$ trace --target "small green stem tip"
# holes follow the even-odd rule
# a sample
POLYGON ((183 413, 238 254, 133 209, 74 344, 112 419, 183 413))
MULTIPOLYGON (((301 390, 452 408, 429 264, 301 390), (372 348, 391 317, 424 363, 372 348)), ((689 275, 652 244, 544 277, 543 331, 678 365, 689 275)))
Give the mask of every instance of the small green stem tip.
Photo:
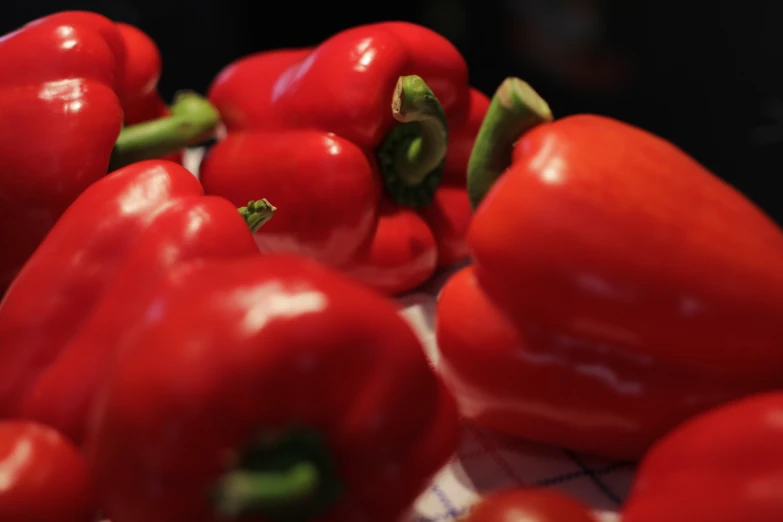
POLYGON ((253 233, 260 229, 261 227, 273 217, 274 213, 277 209, 267 199, 260 199, 262 200, 248 202, 247 206, 238 208, 238 211, 245 220, 248 226, 253 233))
POLYGON ((549 106, 535 91, 532 87, 522 80, 514 77, 505 79, 496 91, 479 131, 469 160, 467 172, 467 187, 471 205, 475 210, 497 179, 502 175, 511 163, 514 145, 525 132, 542 123, 552 121, 553 117, 549 106))

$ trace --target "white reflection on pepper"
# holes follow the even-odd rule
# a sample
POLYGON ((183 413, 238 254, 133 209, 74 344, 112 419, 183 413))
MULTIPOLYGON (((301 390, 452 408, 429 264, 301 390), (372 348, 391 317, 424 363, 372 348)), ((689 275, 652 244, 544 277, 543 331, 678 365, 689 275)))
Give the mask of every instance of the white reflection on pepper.
POLYGON ((16 483, 16 477, 20 471, 24 469, 31 456, 32 446, 28 439, 24 438, 17 442, 13 449, 7 457, 0 462, 0 491, 4 491, 16 483))
POLYGON ((83 81, 79 79, 67 79, 63 80, 45 82, 38 93, 38 97, 43 100, 50 101, 57 99, 64 101, 76 101, 81 98, 83 87, 83 81))
POLYGON ((317 52, 312 52, 300 62, 291 66, 280 74, 271 91, 271 100, 273 103, 286 94, 292 84, 296 83, 310 68, 313 64, 317 56, 317 52))
POLYGON ((356 64, 354 66, 354 70, 358 72, 364 72, 373 62, 377 53, 377 49, 372 46, 372 38, 365 38, 357 44, 351 56, 351 60, 356 60, 356 64))
POLYGON ((531 171, 539 173, 539 178, 546 184, 561 184, 565 179, 566 166, 561 157, 560 151, 556 150, 556 140, 551 137, 545 137, 539 149, 531 159, 529 164, 531 171))
POLYGON ((123 197, 120 203, 120 211, 125 214, 130 214, 135 213, 149 206, 154 202, 160 200, 163 195, 167 192, 169 185, 169 180, 164 167, 160 166, 147 168, 146 176, 155 182, 146 180, 135 185, 130 189, 125 197, 123 197), (157 176, 157 172, 164 175, 157 176))
POLYGON ((233 294, 233 298, 237 301, 236 305, 241 309, 247 310, 242 324, 247 333, 252 333, 262 329, 272 320, 282 318, 291 318, 318 312, 324 310, 328 303, 327 297, 321 292, 308 288, 287 288, 277 281, 262 285, 241 290, 233 294))

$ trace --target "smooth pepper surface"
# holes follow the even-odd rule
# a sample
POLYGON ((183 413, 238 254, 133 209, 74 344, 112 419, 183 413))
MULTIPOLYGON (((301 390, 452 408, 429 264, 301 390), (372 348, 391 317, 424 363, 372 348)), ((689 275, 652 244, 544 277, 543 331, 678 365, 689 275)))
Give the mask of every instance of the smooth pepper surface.
POLYGON ((0 466, 2 481, 0 491, 0 520, 11 522, 93 522, 97 513, 97 506, 86 460, 74 445, 54 429, 37 423, 18 420, 3 420, 0 424, 0 466))
POLYGON ((342 31, 313 48, 265 52, 242 58, 222 71, 210 87, 209 98, 220 111, 228 135, 208 152, 199 172, 207 193, 222 195, 238 205, 250 194, 263 194, 281 207, 273 223, 255 236, 264 251, 297 252, 327 263, 385 293, 396 294, 413 289, 431 276, 437 267, 447 266, 467 257, 465 235, 471 212, 464 188, 467 159, 489 101, 483 94, 469 87, 466 62, 452 43, 429 29, 409 23, 396 22, 365 25, 342 31), (430 114, 427 125, 437 127, 436 119, 449 134, 418 133, 420 123, 405 120, 405 114, 393 115, 391 106, 399 76, 418 75, 438 100, 444 114, 437 118, 430 114), (421 172, 425 155, 431 164, 421 172))
POLYGON ((673 145, 638 128, 601 116, 577 115, 553 121, 547 105, 521 80, 507 80, 496 94, 471 158, 469 188, 476 210, 468 235, 474 264, 451 278, 439 299, 437 332, 444 372, 466 416, 487 427, 523 437, 609 457, 636 459, 664 433, 693 414, 739 396, 783 385, 780 340, 783 329, 783 235, 776 225, 747 199, 673 145))

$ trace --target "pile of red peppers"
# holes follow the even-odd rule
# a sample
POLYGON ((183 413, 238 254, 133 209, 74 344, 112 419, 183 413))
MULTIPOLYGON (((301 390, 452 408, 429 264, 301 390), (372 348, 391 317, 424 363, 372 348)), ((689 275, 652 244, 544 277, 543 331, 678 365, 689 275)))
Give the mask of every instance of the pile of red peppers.
MULTIPOLYGON (((622 522, 778 522, 783 519, 783 465, 777 449, 783 442, 783 231, 748 200, 668 141, 626 123, 593 114, 555 118, 547 103, 524 81, 511 77, 490 98, 470 86, 467 62, 447 39, 429 29, 400 21, 352 27, 313 47, 260 52, 226 65, 205 95, 182 90, 168 106, 156 89, 164 67, 158 47, 142 30, 89 12, 61 12, 32 22, 0 39, 0 110, 6 123, 0 127, 0 242, 0 520, 12 522, 156 522, 279 521, 401 521, 432 478, 455 454, 463 421, 520 438, 600 456, 640 462, 633 489, 622 510, 622 522), (450 272, 437 301, 438 364, 433 364, 392 298, 412 291, 450 272), (216 138, 195 175, 182 166, 183 151, 216 138)), ((477 503, 464 519, 473 522, 596 522, 590 507, 555 490, 521 489, 493 492, 477 503)))

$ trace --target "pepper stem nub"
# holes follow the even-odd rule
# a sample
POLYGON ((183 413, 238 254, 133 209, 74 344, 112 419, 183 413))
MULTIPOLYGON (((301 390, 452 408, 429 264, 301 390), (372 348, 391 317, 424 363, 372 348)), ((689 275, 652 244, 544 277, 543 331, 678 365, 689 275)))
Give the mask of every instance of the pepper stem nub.
POLYGON ((232 519, 259 518, 279 522, 303 522, 319 517, 335 503, 343 493, 343 486, 325 439, 318 431, 299 427, 261 431, 240 451, 226 453, 227 469, 209 488, 214 514, 219 518, 232 519))
POLYGON ((388 192, 399 204, 415 207, 429 205, 440 180, 442 167, 448 148, 449 133, 445 112, 441 104, 421 77, 413 75, 399 77, 392 99, 392 111, 394 118, 401 123, 394 128, 379 149, 377 153, 384 183, 388 192))
POLYGON ((510 77, 505 80, 495 92, 478 134, 468 163, 467 176, 467 187, 471 205, 475 209, 496 181, 510 165, 514 146, 518 140, 525 132, 542 123, 552 121, 553 117, 548 104, 535 91, 532 87, 521 79, 510 77))
POLYGON ((253 233, 260 229, 262 226, 272 218, 277 208, 272 205, 266 198, 255 201, 249 201, 247 206, 238 208, 238 211, 248 224, 248 226, 253 233))
POLYGON ((216 501, 215 508, 219 514, 228 518, 233 518, 251 511, 267 512, 280 510, 306 500, 315 492, 319 484, 318 469, 310 463, 303 462, 286 471, 277 473, 239 470, 225 474, 217 485, 215 495, 216 501))

